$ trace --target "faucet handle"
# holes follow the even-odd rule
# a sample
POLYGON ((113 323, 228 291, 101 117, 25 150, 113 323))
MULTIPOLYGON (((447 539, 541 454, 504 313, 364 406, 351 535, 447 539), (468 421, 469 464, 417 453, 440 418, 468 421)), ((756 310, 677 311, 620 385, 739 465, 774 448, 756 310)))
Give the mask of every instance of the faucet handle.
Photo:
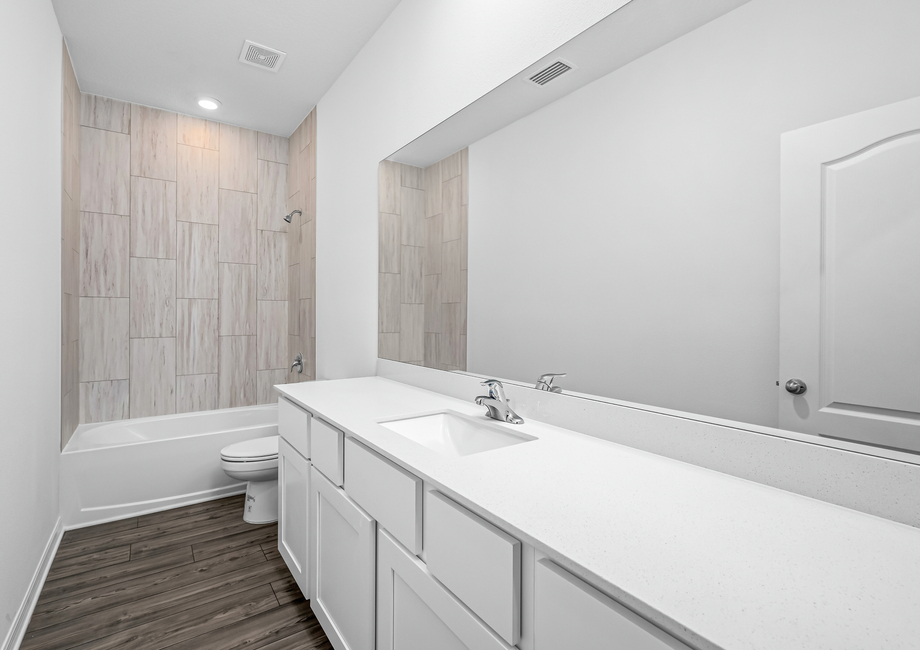
POLYGON ((547 373, 540 376, 535 386, 536 389, 545 391, 561 393, 561 387, 553 387, 553 380, 557 377, 565 377, 568 373, 547 373))
POLYGON ((487 379, 481 382, 481 385, 489 388, 489 396, 494 399, 498 399, 503 402, 506 401, 503 389, 503 385, 502 382, 496 379, 487 379))

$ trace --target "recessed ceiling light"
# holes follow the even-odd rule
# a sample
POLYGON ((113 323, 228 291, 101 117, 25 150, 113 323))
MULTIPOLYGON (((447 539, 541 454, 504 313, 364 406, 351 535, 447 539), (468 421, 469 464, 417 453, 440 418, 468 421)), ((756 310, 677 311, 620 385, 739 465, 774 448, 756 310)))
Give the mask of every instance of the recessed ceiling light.
POLYGON ((199 106, 208 110, 213 110, 217 109, 220 105, 219 101, 215 99, 206 97, 202 97, 198 99, 198 104, 199 106))

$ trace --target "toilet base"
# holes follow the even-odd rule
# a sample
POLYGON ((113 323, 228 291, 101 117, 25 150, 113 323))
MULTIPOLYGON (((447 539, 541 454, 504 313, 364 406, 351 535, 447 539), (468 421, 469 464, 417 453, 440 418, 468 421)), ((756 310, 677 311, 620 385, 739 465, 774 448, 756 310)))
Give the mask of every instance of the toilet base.
POLYGON ((244 521, 251 524, 265 524, 278 521, 278 480, 269 481, 250 481, 247 486, 244 509, 244 521))

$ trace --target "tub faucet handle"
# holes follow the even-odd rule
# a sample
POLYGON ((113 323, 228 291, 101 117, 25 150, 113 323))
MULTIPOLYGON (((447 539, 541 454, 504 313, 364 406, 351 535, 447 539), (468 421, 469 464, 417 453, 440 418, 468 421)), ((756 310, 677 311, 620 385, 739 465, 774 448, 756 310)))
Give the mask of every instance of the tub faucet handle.
POLYGON ((298 353, 291 367, 290 372, 294 372, 293 371, 296 366, 298 373, 303 373, 303 358, 301 353, 298 353))

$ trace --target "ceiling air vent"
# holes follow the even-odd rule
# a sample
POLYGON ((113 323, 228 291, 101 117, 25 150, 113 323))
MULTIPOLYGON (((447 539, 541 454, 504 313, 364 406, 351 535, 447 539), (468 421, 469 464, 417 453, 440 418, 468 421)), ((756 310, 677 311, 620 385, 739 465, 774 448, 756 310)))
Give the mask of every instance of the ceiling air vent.
POLYGON ((286 55, 286 53, 246 40, 238 61, 275 72, 279 69, 286 55))
POLYGON ((529 77, 528 81, 537 85, 543 86, 576 67, 572 64, 561 59, 558 59, 546 67, 529 77))

